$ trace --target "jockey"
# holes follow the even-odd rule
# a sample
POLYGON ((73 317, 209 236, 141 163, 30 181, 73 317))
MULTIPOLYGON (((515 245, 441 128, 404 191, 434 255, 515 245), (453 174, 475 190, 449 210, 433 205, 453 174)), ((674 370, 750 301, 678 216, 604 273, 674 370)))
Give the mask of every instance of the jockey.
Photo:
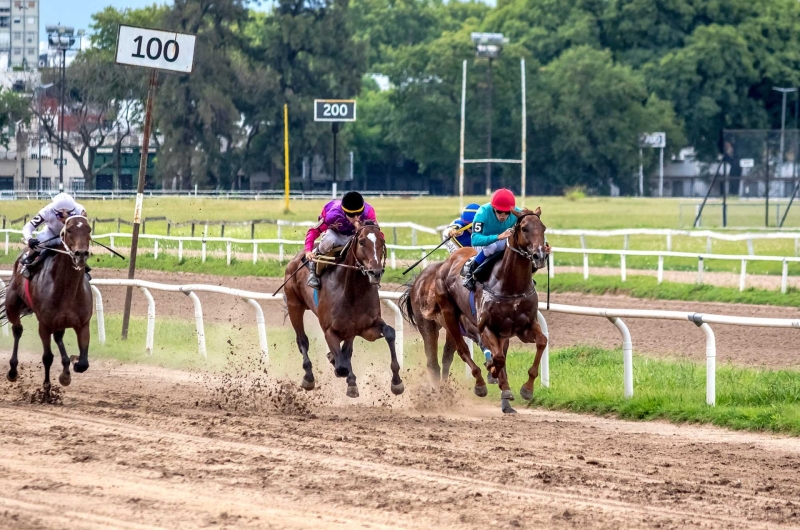
POLYGON ((460 248, 471 247, 472 224, 476 213, 481 206, 476 203, 471 203, 464 208, 461 216, 453 221, 443 232, 443 238, 448 240, 445 246, 451 254, 460 248))
POLYGON ((494 192, 490 202, 480 207, 474 218, 471 240, 472 245, 478 252, 476 256, 466 264, 467 268, 463 282, 463 286, 473 292, 475 288, 475 281, 473 275, 478 266, 485 261, 487 257, 499 251, 504 251, 506 244, 506 239, 511 236, 513 227, 518 219, 511 215, 511 210, 516 209, 514 193, 504 188, 494 192))
POLYGON ((365 202, 361 194, 351 190, 343 196, 341 200, 334 200, 327 203, 320 214, 318 223, 308 230, 305 241, 305 256, 310 273, 307 285, 315 289, 319 289, 321 285, 313 260, 317 255, 326 255, 335 247, 345 245, 355 233, 356 225, 368 220, 377 222, 374 208, 365 202), (324 232, 316 250, 313 249, 315 240, 324 232))
MULTIPOLYGON (((74 216, 87 216, 86 211, 84 207, 76 202, 68 193, 60 193, 53 198, 51 203, 40 210, 23 228, 23 240, 30 249, 22 258, 20 274, 28 280, 31 276, 31 270, 41 263, 42 259, 47 255, 46 248, 54 246, 61 245, 60 233, 67 218, 74 216), (35 238, 33 232, 42 225, 44 226, 35 238)), ((91 279, 88 274, 91 269, 87 264, 85 270, 89 279, 91 279)))

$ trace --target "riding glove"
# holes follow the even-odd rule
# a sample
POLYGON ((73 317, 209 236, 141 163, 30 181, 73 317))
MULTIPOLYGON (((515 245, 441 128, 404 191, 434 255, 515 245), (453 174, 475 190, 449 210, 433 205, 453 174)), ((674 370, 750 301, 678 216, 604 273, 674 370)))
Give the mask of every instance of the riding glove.
POLYGON ((28 241, 28 247, 35 250, 36 248, 39 244, 40 243, 38 239, 34 238, 29 238, 28 241))

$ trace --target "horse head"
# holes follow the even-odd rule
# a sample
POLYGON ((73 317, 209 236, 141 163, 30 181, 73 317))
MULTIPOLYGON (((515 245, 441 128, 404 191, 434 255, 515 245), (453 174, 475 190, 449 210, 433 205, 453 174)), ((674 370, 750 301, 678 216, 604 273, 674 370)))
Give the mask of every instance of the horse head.
POLYGON ((512 214, 517 218, 512 241, 515 249, 533 262, 534 267, 541 269, 545 267, 547 255, 545 248, 545 234, 546 228, 540 219, 541 213, 541 208, 537 207, 535 211, 525 209, 521 211, 512 210, 512 214))
POLYGON ((91 225, 86 217, 82 216, 73 216, 66 219, 60 235, 63 245, 71 258, 75 269, 80 269, 84 267, 89 256, 89 249, 91 241, 91 225))
POLYGON ((379 285, 383 274, 386 255, 385 239, 378 225, 371 221, 367 221, 358 225, 353 246, 353 251, 355 259, 361 269, 368 277, 371 284, 375 285, 379 285))

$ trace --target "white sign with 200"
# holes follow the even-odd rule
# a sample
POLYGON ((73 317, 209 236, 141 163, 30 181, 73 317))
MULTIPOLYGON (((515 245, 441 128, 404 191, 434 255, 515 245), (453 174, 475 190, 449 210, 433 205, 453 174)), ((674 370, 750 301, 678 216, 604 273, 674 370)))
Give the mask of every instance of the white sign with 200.
POLYGON ((191 73, 193 66, 193 59, 196 36, 192 35, 121 25, 119 29, 117 43, 116 63, 184 73, 191 73))

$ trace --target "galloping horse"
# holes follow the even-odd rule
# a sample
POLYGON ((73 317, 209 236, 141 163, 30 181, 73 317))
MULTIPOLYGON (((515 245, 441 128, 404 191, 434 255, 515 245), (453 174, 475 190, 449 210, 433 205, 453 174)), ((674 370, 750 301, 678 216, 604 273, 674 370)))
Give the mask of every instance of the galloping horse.
POLYGON ((306 284, 308 273, 300 253, 287 265, 285 273, 286 279, 285 296, 289 317, 296 334, 296 341, 303 358, 304 376, 300 385, 306 390, 312 390, 316 386, 311 363, 308 355, 309 341, 304 329, 303 316, 306 310, 310 310, 317 316, 329 348, 328 356, 336 376, 347 378, 347 396, 355 398, 359 396, 355 376, 352 371, 351 360, 354 340, 357 335, 371 342, 383 336, 386 340, 391 354, 391 392, 396 395, 403 394, 404 386, 399 374, 400 369, 395 350, 395 330, 382 320, 378 292, 386 258, 385 240, 377 224, 367 222, 357 227, 355 234, 342 252, 344 259, 332 265, 321 279, 321 287, 317 295, 306 284), (305 270, 297 271, 300 266, 305 270))
POLYGON ((44 348, 42 360, 45 370, 43 389, 46 396, 50 393, 50 370, 54 357, 51 348, 52 335, 60 351, 63 368, 58 380, 63 387, 71 383, 70 362, 63 341, 65 330, 70 327, 76 331, 79 347, 79 357, 74 366, 75 373, 83 373, 89 368, 88 351, 90 336, 90 322, 93 311, 91 288, 84 269, 88 258, 91 239, 91 226, 86 217, 74 216, 66 220, 60 236, 64 249, 50 248, 46 252, 56 252, 55 256, 45 259, 40 269, 29 282, 19 273, 19 257, 15 263, 13 276, 5 292, 0 292, 0 322, 6 319, 11 323, 14 342, 8 378, 12 383, 18 378, 18 345, 23 332, 21 317, 31 313, 36 315, 39 325, 39 335, 44 348))
POLYGON ((535 343, 537 348, 534 363, 528 371, 528 380, 521 387, 520 396, 529 401, 533 396, 533 385, 547 341, 537 321, 538 298, 532 276, 535 271, 545 266, 546 258, 545 227, 541 221, 541 208, 535 210, 512 211, 517 220, 502 257, 494 266, 489 279, 477 287, 474 297, 474 315, 470 298, 470 292, 462 286, 460 274, 465 262, 476 253, 474 249, 467 248, 456 251, 442 264, 429 267, 407 289, 401 301, 401 306, 410 323, 419 329, 423 337, 430 372, 434 383, 438 383, 437 341, 439 328, 445 327, 447 335, 443 360, 444 366, 442 376, 446 379, 453 346, 469 367, 476 380, 474 391, 481 398, 488 394, 480 368, 474 363, 461 331, 474 340, 479 336, 483 345, 491 351, 493 357, 486 368, 499 381, 503 412, 511 413, 515 412, 508 402, 514 399, 508 383, 505 362, 510 338, 515 336, 526 343, 535 343))

